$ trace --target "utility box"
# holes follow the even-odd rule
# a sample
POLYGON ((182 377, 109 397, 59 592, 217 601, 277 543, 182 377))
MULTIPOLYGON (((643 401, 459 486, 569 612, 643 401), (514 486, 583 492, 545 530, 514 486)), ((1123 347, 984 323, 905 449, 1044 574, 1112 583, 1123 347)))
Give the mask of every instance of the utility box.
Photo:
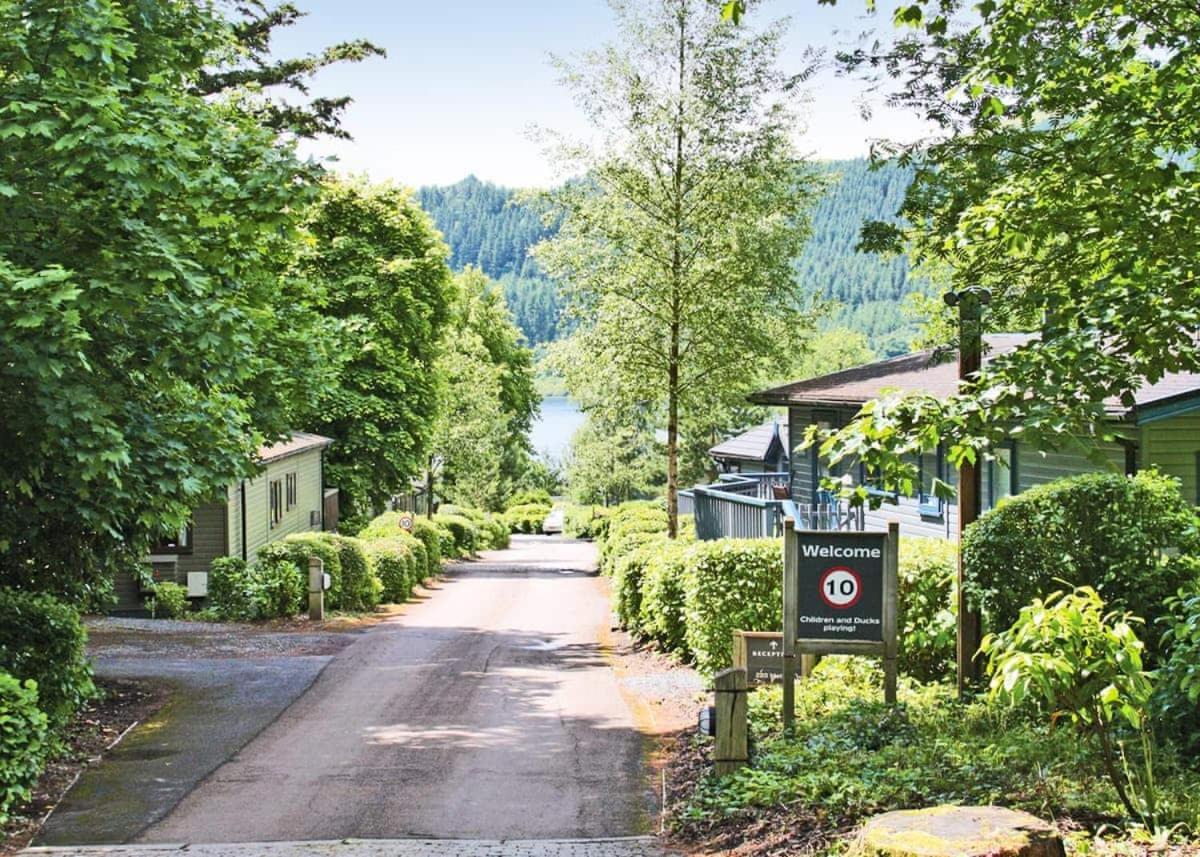
POLYGON ((187 596, 190 598, 206 598, 208 594, 208 572, 187 572, 187 596))

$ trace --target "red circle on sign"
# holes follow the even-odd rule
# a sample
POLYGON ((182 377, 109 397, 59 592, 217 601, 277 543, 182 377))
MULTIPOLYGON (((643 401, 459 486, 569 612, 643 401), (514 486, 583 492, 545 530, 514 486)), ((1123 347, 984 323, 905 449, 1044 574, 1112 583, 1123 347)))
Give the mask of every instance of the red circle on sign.
POLYGON ((858 572, 850 568, 842 566, 835 566, 828 569, 820 576, 818 586, 821 597, 827 605, 835 609, 847 609, 857 604, 862 595, 862 579, 858 572), (833 586, 833 594, 827 591, 831 582, 833 586), (851 591, 846 591, 846 584, 851 584, 851 591))

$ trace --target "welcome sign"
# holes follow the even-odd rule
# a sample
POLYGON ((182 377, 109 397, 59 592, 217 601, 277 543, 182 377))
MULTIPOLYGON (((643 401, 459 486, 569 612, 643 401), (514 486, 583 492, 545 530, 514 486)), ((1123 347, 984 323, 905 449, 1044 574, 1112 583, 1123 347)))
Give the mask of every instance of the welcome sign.
POLYGON ((809 532, 799 541, 796 634, 800 639, 883 641, 885 561, 888 533, 809 532))

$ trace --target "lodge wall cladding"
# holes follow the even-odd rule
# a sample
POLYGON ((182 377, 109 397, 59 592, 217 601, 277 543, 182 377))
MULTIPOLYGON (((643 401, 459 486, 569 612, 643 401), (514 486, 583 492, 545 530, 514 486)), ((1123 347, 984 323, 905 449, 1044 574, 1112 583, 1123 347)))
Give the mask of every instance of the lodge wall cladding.
MULTIPOLYGON (((321 449, 312 449, 268 463, 264 472, 246 484, 247 525, 246 532, 248 560, 254 561, 260 548, 270 542, 294 533, 320 529, 310 524, 310 512, 322 510, 323 490, 321 483, 321 449), (285 497, 281 518, 278 523, 271 524, 270 482, 279 480, 285 497), (297 479, 296 504, 288 509, 286 501, 286 476, 295 473, 297 479)), ((231 544, 231 553, 237 546, 231 544)))

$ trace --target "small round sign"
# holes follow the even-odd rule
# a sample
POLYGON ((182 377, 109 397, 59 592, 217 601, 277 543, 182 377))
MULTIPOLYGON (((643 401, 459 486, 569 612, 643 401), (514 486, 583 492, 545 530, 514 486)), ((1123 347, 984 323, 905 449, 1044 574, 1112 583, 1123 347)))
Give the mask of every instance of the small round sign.
POLYGON ((406 531, 412 531, 414 524, 412 515, 408 513, 402 513, 399 518, 399 524, 402 529, 406 531))
POLYGON ((836 566, 828 569, 822 573, 819 579, 820 594, 824 602, 831 607, 837 609, 846 609, 855 605, 859 600, 862 594, 862 581, 858 571, 842 566, 836 566))

